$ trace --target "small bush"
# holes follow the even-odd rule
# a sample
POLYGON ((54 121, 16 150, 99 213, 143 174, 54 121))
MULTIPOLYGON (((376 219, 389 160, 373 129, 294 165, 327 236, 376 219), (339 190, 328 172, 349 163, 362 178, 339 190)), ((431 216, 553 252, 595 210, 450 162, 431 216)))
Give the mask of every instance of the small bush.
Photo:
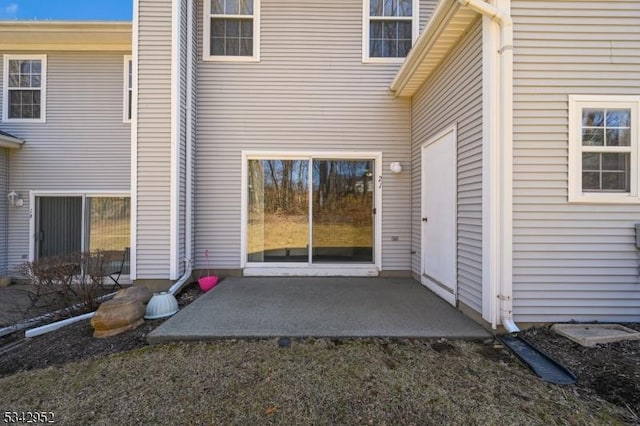
POLYGON ((105 293, 104 279, 108 274, 108 258, 104 252, 97 251, 92 253, 77 253, 61 256, 52 256, 25 263, 19 267, 19 273, 32 284, 34 290, 30 293, 31 305, 26 314, 30 314, 34 311, 61 311, 69 316, 97 309, 99 303, 97 299, 100 295, 105 293))

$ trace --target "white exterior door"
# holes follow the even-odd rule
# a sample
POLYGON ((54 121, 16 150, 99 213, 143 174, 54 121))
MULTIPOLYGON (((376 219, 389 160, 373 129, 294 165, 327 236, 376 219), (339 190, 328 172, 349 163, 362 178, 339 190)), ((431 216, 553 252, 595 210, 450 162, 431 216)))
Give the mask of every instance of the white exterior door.
POLYGON ((422 148, 422 243, 421 282, 438 295, 451 304, 455 305, 457 298, 457 283, 456 260, 457 256, 456 233, 457 212, 456 167, 456 128, 452 127, 436 136, 424 144, 422 148))

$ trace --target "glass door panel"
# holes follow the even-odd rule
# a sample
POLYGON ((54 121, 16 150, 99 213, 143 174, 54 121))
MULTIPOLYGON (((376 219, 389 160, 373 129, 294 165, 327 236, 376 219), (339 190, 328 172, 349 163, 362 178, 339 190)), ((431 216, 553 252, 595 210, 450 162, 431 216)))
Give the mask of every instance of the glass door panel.
POLYGON ((42 258, 52 256, 62 256, 80 252, 82 248, 82 197, 76 196, 69 197, 40 197, 37 199, 39 220, 38 225, 37 257, 42 258))
POLYGON ((129 274, 129 262, 126 253, 130 244, 130 199, 126 197, 86 197, 86 239, 85 246, 90 252, 101 251, 108 253, 110 261, 109 270, 117 270, 122 265, 122 274, 129 274))
POLYGON ((309 262, 309 160, 248 160, 248 208, 247 261, 252 262, 309 262))
POLYGON ((373 180, 374 160, 313 160, 313 172, 312 259, 312 263, 373 263, 374 222, 373 218, 374 196, 374 185, 373 180))

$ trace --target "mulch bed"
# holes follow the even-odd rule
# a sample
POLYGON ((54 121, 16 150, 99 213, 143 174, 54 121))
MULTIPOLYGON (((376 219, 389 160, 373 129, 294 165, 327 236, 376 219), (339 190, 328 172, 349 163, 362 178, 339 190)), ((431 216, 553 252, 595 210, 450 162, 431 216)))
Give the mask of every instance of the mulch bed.
MULTIPOLYGON (((578 378, 577 386, 593 391, 605 400, 629 410, 632 417, 640 422, 640 341, 624 341, 600 345, 593 347, 584 347, 558 334, 546 327, 540 327, 527 330, 521 333, 520 337, 526 340, 543 352, 572 371, 578 378)), ((640 330, 640 323, 624 325, 635 330, 640 330)))
MULTIPOLYGON (((72 362, 100 357, 114 353, 128 351, 147 346, 146 336, 167 319, 147 320, 140 326, 135 329, 109 338, 97 339, 92 337, 93 331, 89 320, 78 322, 49 333, 30 339, 23 339, 16 340, 16 336, 8 336, 0 339, 0 377, 10 375, 21 371, 44 368, 54 365, 61 365, 72 362), (7 351, 3 354, 3 345, 7 351)), ((183 308, 202 294, 197 283, 192 283, 183 289, 177 297, 179 307, 183 308)))
MULTIPOLYGON (((640 341, 627 341, 602 345, 591 348, 583 347, 555 333, 545 326, 523 331, 520 336, 554 359, 570 369, 578 378, 577 386, 627 410, 630 418, 640 423, 640 341)), ((92 330, 89 321, 80 322, 32 339, 15 340, 15 336, 0 338, 0 377, 11 375, 21 371, 36 369, 105 356, 109 354, 131 350, 147 346, 146 336, 165 320, 148 320, 137 329, 104 339, 96 339, 92 337, 92 330)), ((179 294, 178 301, 180 308, 186 306, 202 294, 196 283, 192 283, 179 294)), ((489 348, 483 355, 496 361, 513 362, 513 356, 507 351, 496 351, 489 348)), ((434 351, 445 352, 451 349, 448 342, 432 344, 434 351)), ((640 324, 624 324, 632 329, 640 330, 640 324)))

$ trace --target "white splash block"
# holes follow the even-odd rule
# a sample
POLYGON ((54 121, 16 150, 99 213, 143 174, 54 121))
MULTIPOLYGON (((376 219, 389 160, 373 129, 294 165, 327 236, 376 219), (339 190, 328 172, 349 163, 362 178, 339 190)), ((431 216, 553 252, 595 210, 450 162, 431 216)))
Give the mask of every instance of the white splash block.
POLYGON ((640 332, 631 329, 618 324, 554 324, 551 329, 557 333, 585 347, 592 347, 598 344, 603 344, 626 340, 640 340, 640 332))

